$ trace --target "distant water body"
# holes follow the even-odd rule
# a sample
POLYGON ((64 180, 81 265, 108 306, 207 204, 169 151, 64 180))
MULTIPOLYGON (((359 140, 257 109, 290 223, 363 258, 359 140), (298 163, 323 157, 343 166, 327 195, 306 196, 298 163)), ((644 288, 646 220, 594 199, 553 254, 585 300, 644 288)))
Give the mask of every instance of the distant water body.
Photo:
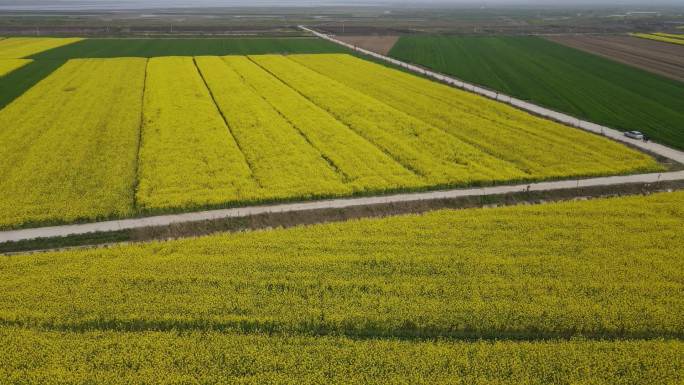
POLYGON ((129 10, 152 9, 185 8, 221 7, 288 6, 312 6, 377 5, 386 4, 389 2, 369 0, 363 1, 319 0, 314 1, 298 0, 201 0, 147 0, 141 1, 125 0, 121 1, 101 0, 0 0, 0 11, 71 11, 94 10, 129 10))
POLYGON ((131 10, 154 9, 186 8, 223 7, 273 7, 318 6, 393 6, 468 5, 480 7, 485 4, 489 6, 500 5, 551 5, 558 6, 563 4, 568 5, 605 5, 620 6, 641 5, 648 3, 652 6, 657 5, 673 5, 682 6, 683 0, 652 0, 648 2, 641 0, 350 0, 206 0, 74 0, 0 0, 0 11, 73 11, 96 10, 131 10))

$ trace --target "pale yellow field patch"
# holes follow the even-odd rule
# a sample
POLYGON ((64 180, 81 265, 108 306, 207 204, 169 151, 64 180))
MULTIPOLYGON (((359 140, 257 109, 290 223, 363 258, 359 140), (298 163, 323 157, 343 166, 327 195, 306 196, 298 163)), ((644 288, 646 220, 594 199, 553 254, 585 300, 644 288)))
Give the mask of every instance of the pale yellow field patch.
POLYGON ((33 61, 29 59, 0 59, 0 77, 2 77, 19 68, 20 68, 29 63, 33 61))
POLYGON ((83 40, 82 38, 42 38, 18 37, 16 38, 8 38, 0 40, 0 58, 5 59, 14 59, 23 58, 48 50, 56 48, 77 42, 83 40))

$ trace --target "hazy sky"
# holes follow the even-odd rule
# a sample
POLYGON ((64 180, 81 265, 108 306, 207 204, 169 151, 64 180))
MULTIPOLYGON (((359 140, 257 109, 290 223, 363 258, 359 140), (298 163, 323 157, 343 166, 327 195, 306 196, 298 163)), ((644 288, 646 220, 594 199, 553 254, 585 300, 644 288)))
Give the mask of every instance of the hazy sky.
POLYGON ((286 6, 301 5, 305 6, 346 5, 385 5, 394 4, 398 5, 421 4, 465 4, 478 6, 485 5, 493 6, 499 4, 512 5, 516 4, 527 5, 552 5, 557 6, 562 4, 597 5, 653 6, 659 4, 684 5, 684 0, 546 0, 355 0, 351 1, 337 0, 187 0, 35 0, 0 0, 0 10, 22 9, 41 10, 115 9, 165 8, 178 7, 207 7, 256 6, 261 5, 268 6, 279 5, 286 6))

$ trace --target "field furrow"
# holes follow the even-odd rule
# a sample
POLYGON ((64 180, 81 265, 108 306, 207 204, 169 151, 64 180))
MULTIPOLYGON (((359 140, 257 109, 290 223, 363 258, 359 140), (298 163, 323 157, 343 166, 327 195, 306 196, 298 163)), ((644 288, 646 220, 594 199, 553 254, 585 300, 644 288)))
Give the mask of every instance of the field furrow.
POLYGON ((177 209, 219 204, 251 199, 258 194, 258 186, 243 155, 226 125, 192 59, 187 57, 150 58, 147 68, 143 113, 142 140, 139 157, 137 202, 141 210, 177 209))
POLYGON ((654 160, 643 154, 604 138, 533 116, 500 103, 496 102, 347 55, 290 55, 289 58, 333 79, 369 95, 449 133, 527 172, 530 177, 539 179, 575 176, 584 176, 652 170, 658 169, 654 160))
POLYGON ((133 211, 133 190, 143 87, 145 59, 77 59, 69 62, 0 111, 0 181, 0 227, 38 222, 68 221, 130 215, 133 211))
POLYGON ((264 55, 251 57, 255 62, 309 99, 382 149, 405 167, 424 177, 430 184, 455 185, 463 185, 501 180, 519 179, 525 177, 524 172, 471 146, 444 132, 379 101, 305 67, 282 56, 264 55))
POLYGON ((356 191, 395 189, 405 187, 411 187, 425 185, 412 173, 393 160, 379 149, 322 109, 245 57, 235 56, 228 56, 223 58, 227 65, 239 74, 243 80, 295 127, 345 176, 345 182, 356 191))
POLYGON ((229 127, 252 170, 254 177, 263 190, 260 196, 264 199, 283 198, 298 198, 333 195, 349 193, 349 188, 343 184, 344 176, 338 173, 324 158, 318 150, 310 145, 300 131, 294 127, 258 93, 243 80, 242 76, 229 66, 220 57, 196 57, 196 63, 229 127))

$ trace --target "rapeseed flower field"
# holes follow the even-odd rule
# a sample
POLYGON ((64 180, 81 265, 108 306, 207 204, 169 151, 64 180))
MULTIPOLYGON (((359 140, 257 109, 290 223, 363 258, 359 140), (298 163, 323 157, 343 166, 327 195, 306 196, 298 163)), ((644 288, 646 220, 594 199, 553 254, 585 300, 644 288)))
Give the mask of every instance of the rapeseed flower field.
POLYGON ((0 221, 0 228, 21 224, 82 220, 133 215, 133 209, 142 95, 145 73, 145 59, 77 59, 68 62, 47 78, 0 111, 0 221))
POLYGON ((75 43, 82 40, 81 38, 56 38, 34 37, 13 37, 11 38, 0 39, 0 59, 14 59, 25 58, 41 52, 75 43))
POLYGON ((138 176, 139 184, 136 193, 138 207, 143 210, 165 207, 178 207, 214 204, 229 201, 238 201, 253 197, 257 185, 252 176, 244 155, 231 135, 191 57, 160 57, 149 59, 144 94, 138 176))
POLYGON ((649 156, 595 135, 544 120, 503 105, 408 74, 346 55, 329 54, 321 55, 280 55, 171 57, 102 59, 72 59, 0 111, 0 153, 7 161, 1 165, 0 228, 7 228, 260 203, 506 183, 663 170, 662 166, 649 156))
POLYGON ((191 378, 198 382, 263 383, 388 383, 523 384, 558 383, 652 384, 679 383, 683 380, 684 286, 684 192, 643 196, 485 209, 445 210, 423 214, 158 242, 16 256, 0 260, 0 347, 0 377, 32 385, 94 379, 108 383, 172 383, 191 378))
POLYGON ((661 33, 633 33, 630 35, 637 37, 652 40, 675 44, 684 45, 684 35, 673 34, 661 33))
POLYGON ((1 77, 31 62, 31 60, 27 59, 0 59, 0 77, 1 77))

